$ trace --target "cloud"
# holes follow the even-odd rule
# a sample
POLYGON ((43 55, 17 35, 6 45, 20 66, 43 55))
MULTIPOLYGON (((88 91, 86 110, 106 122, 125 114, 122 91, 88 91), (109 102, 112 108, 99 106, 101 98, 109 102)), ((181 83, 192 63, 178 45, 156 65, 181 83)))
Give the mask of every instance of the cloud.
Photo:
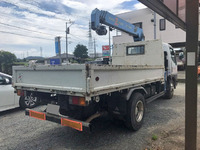
POLYGON ((147 8, 147 6, 146 6, 141 3, 137 3, 136 5, 135 3, 133 7, 136 9, 140 9, 147 8))

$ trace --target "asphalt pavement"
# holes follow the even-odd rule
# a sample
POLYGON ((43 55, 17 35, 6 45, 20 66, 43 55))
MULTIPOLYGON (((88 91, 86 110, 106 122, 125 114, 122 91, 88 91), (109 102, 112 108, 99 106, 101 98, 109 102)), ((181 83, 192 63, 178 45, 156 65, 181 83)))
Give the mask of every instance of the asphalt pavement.
POLYGON ((24 110, 16 109, 0 113, 0 150, 13 150, 11 149, 19 150, 49 150, 88 149, 103 149, 101 150, 110 149, 115 149, 124 150, 126 149, 143 150, 150 141, 153 134, 164 128, 170 128, 177 123, 184 119, 184 90, 185 84, 179 83, 174 95, 173 99, 169 100, 163 99, 159 99, 147 105, 146 113, 143 126, 139 131, 133 132, 127 129, 124 124, 120 121, 111 121, 108 117, 104 117, 96 119, 93 123, 95 127, 92 133, 84 131, 85 132, 80 132, 70 128, 61 126, 58 124, 46 121, 39 120, 25 116, 24 110))

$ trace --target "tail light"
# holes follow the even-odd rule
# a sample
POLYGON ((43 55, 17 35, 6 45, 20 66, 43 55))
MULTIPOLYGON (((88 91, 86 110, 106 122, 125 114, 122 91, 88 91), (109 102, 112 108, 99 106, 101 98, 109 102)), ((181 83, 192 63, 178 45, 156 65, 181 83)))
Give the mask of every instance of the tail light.
POLYGON ((86 106, 85 98, 84 97, 70 96, 69 97, 69 104, 75 105, 86 106))
POLYGON ((24 96, 24 91, 22 90, 17 90, 17 95, 20 96, 24 96))

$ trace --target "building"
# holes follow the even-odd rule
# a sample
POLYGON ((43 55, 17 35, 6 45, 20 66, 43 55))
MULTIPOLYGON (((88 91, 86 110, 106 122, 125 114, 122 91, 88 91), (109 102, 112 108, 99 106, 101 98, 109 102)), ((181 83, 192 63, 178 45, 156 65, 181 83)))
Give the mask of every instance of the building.
POLYGON ((93 53, 89 53, 89 57, 93 58, 97 58, 102 57, 102 53, 95 53, 97 54, 93 53))
POLYGON ((34 60, 44 60, 44 57, 38 56, 29 56, 25 58, 27 61, 34 60))
MULTIPOLYGON (((156 14, 156 21, 155 25, 156 29, 154 32, 154 13, 151 9, 147 8, 144 9, 142 9, 129 12, 125 13, 119 14, 117 16, 143 29, 145 40, 153 40, 154 38, 154 34, 156 35, 156 39, 162 39, 162 41, 170 44, 174 47, 185 47, 186 35, 185 31, 184 31, 173 24, 162 17, 160 15, 156 14)), ((120 35, 113 37, 113 44, 117 44, 127 42, 133 42, 133 37, 127 34, 122 32, 121 35, 120 35)))
MULTIPOLYGON (((50 64, 50 59, 58 59, 61 57, 62 62, 66 62, 67 58, 66 53, 63 53, 63 55, 62 53, 60 57, 58 55, 56 56, 50 57, 45 59, 45 64, 50 64)), ((68 59, 73 59, 74 57, 74 55, 70 54, 68 54, 68 59)))

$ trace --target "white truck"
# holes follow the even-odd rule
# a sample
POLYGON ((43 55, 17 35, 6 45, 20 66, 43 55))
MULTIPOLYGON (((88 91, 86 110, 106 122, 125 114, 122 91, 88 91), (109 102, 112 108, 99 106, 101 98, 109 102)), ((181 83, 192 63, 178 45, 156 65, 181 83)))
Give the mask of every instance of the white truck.
POLYGON ((29 95, 31 94, 48 103, 46 111, 41 112, 29 109, 26 109, 26 115, 39 119, 52 121, 60 124, 64 126, 68 126, 78 130, 82 131, 84 127, 90 127, 92 120, 100 116, 106 112, 125 121, 127 127, 133 130, 138 130, 142 125, 145 112, 145 107, 146 103, 150 102, 162 96, 171 99, 177 84, 177 68, 174 50, 170 45, 162 43, 160 40, 154 40, 152 41, 143 41, 114 45, 111 64, 82 64, 48 65, 44 66, 40 65, 24 66, 19 66, 13 67, 13 86, 17 91, 18 95, 29 95))
POLYGON ((92 29, 96 31, 98 35, 103 35, 107 34, 106 27, 101 24, 106 24, 111 28, 115 28, 132 35, 136 42, 117 44, 113 45, 112 61, 108 64, 80 64, 50 65, 42 66, 32 65, 28 67, 22 66, 13 67, 13 86, 19 95, 32 95, 47 103, 47 108, 41 112, 29 109, 26 109, 26 115, 42 120, 47 120, 82 131, 84 127, 91 127, 91 121, 96 118, 106 113, 121 119, 126 123, 127 127, 133 130, 138 130, 142 125, 144 117, 146 104, 162 96, 171 99, 177 84, 177 69, 175 53, 171 46, 163 43, 159 40, 147 41, 143 41, 143 33, 141 29, 105 11, 100 11, 96 8, 92 13, 91 17, 92 23, 92 29))

